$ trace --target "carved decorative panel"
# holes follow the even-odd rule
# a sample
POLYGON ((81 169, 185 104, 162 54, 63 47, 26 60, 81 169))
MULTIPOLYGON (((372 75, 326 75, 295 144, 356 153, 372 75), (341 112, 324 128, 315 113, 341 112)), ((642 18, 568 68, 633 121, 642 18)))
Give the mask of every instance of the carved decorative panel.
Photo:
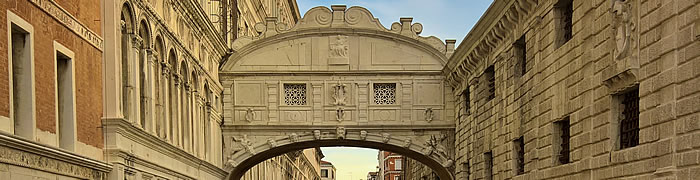
POLYGON ((374 99, 374 103, 380 105, 385 105, 396 104, 396 84, 394 83, 374 83, 373 85, 374 99))
POLYGON ((286 105, 306 105, 307 103, 307 99, 306 95, 307 93, 307 89, 306 84, 284 84, 284 89, 285 97, 284 101, 286 105))

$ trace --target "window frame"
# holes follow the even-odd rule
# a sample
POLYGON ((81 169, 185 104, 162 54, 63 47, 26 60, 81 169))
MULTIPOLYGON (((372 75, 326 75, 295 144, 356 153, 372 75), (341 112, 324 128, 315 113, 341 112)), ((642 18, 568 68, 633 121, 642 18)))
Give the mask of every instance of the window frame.
POLYGON ((400 100, 400 96, 401 92, 400 87, 400 83, 393 81, 379 81, 375 82, 371 82, 370 85, 370 105, 373 106, 385 106, 383 107, 390 106, 397 106, 401 105, 400 100), (393 84, 395 85, 394 100, 394 104, 377 104, 375 101, 376 98, 375 93, 375 84, 393 84))
POLYGON ((309 83, 305 82, 291 81, 287 82, 282 82, 280 87, 280 97, 279 95, 280 100, 279 105, 285 107, 307 107, 311 106, 312 103, 308 102, 310 101, 309 95, 310 95, 309 89, 310 91, 309 83), (287 96, 285 89, 286 85, 304 85, 306 89, 304 93, 305 103, 301 105, 292 105, 288 104, 284 101, 287 96))
POLYGON ((53 44, 54 60, 58 61, 59 57, 59 53, 69 60, 67 60, 70 76, 68 97, 69 96, 71 101, 66 104, 60 104, 59 99, 62 94, 59 94, 61 88, 59 83, 58 74, 59 73, 58 62, 54 63, 55 84, 54 89, 55 87, 56 121, 56 128, 58 147, 65 150, 71 151, 75 151, 75 148, 77 140, 77 132, 76 95, 75 66, 75 55, 73 51, 54 40, 53 44), (67 112, 62 112, 70 114, 61 114, 59 106, 68 106, 67 112), (70 133, 68 137, 62 138, 65 133, 70 133), (67 118, 68 122, 62 121, 62 118, 67 118), (66 122, 69 127, 61 126, 66 122), (67 116, 69 117, 62 117, 67 116))
POLYGON ((9 105, 10 103, 8 118, 0 117, 0 130, 31 140, 35 140, 36 134, 36 94, 35 77, 34 46, 34 30, 32 24, 31 24, 19 16, 7 9, 7 33, 8 49, 7 47, 8 55, 7 63, 8 71, 8 77, 9 105), (28 86, 30 86, 29 106, 29 124, 25 128, 26 134, 18 134, 16 127, 15 114, 16 113, 13 105, 15 102, 14 95, 14 80, 12 52, 12 31, 15 26, 19 28, 27 33, 28 40, 24 40, 29 43, 28 55, 29 63, 29 77, 30 81, 28 86))
POLYGON ((571 163, 571 122, 570 117, 568 115, 557 121, 555 121, 553 125, 555 129, 553 136, 555 145, 553 150, 556 164, 559 165, 567 164, 571 163), (563 147, 566 146, 566 149, 563 147))

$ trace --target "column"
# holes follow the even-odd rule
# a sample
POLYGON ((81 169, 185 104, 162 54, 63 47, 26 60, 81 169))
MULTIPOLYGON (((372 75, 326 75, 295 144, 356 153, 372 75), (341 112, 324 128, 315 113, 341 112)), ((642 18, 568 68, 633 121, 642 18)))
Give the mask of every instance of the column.
POLYGON ((172 76, 172 83, 173 81, 171 92, 171 101, 172 101, 170 109, 172 128, 172 136, 173 144, 177 146, 182 148, 182 140, 180 136, 181 129, 179 128, 181 127, 180 116, 179 112, 181 111, 180 102, 180 88, 179 90, 180 82, 180 78, 177 74, 173 73, 172 76))
POLYGON ((139 84, 140 77, 140 73, 139 60, 141 59, 140 54, 142 39, 137 35, 132 35, 132 44, 130 52, 128 53, 130 56, 128 60, 128 71, 129 76, 127 89, 129 90, 127 98, 129 99, 128 107, 124 108, 128 111, 129 117, 129 121, 135 126, 139 128, 142 127, 140 119, 140 82, 139 84))
POLYGON ((147 49, 147 58, 146 69, 145 69, 147 77, 144 81, 149 86, 146 88, 148 91, 146 94, 147 98, 147 102, 146 118, 147 116, 146 122, 148 122, 147 132, 155 136, 157 136, 156 126, 158 122, 157 121, 156 116, 157 112, 156 107, 157 101, 155 94, 159 87, 156 87, 155 78, 161 78, 156 73, 157 63, 157 59, 154 53, 153 49, 147 49))
POLYGON ((160 112, 159 112, 161 116, 159 120, 161 124, 160 132, 160 137, 169 142, 170 137, 168 133, 171 126, 169 119, 169 115, 168 110, 170 106, 168 102, 169 98, 169 92, 170 74, 168 64, 163 62, 161 65, 162 71, 160 78, 161 78, 160 88, 161 90, 160 92, 161 96, 159 100, 160 104, 160 112))

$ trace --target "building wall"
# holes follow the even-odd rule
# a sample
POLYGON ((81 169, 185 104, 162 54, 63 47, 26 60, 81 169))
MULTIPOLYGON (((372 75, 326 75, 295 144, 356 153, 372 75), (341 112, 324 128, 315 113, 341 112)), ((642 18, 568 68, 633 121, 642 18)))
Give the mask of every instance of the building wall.
POLYGON ((561 39, 557 37, 561 27, 554 0, 510 2, 496 0, 483 19, 465 39, 448 64, 448 78, 453 84, 457 95, 468 89, 470 93, 470 100, 460 96, 460 110, 455 113, 461 117, 457 123, 457 179, 549 179, 613 179, 626 178, 639 179, 662 178, 691 179, 700 169, 697 157, 699 147, 697 143, 700 90, 697 86, 698 78, 700 44, 697 31, 700 6, 697 1, 595 1, 573 0, 573 39, 560 45, 561 39), (619 141, 620 100, 615 96, 635 87, 639 87, 639 145, 622 149, 619 141), (554 121, 570 118, 570 162, 565 164, 558 163, 557 131, 554 121), (522 34, 526 39, 526 73, 522 76, 513 44, 522 34), (482 73, 490 64, 495 66, 495 98, 489 101, 485 84, 488 80, 482 73), (518 175, 514 140, 524 136, 524 173, 518 175), (485 162, 487 152, 492 152, 492 174, 488 174, 485 162), (502 21, 502 29, 485 25, 502 21), (469 111, 465 110, 465 104, 471 107, 469 111))
POLYGON ((103 133, 101 127, 102 87, 102 61, 103 51, 100 22, 102 18, 99 8, 101 1, 46 1, 42 0, 32 1, 11 0, 0 3, 0 61, 0 142, 0 176, 12 179, 39 178, 97 178, 104 177, 111 167, 103 162, 103 133), (25 50, 27 59, 31 64, 20 69, 13 68, 11 52, 20 54, 12 49, 12 44, 20 44, 11 40, 12 28, 11 23, 29 33, 25 42, 30 44, 25 50), (66 61, 72 68, 66 72, 73 74, 66 81, 69 88, 65 94, 59 94, 57 62, 58 50, 71 60, 66 61), (13 81, 13 71, 28 71, 32 79, 13 81), (26 102, 34 106, 27 111, 13 111, 13 103, 26 102), (73 106, 64 112, 59 113, 59 99, 73 99, 65 102, 73 106), (20 81, 31 85, 13 91, 14 85, 20 81), (66 115, 59 119, 59 114, 72 114, 69 119, 66 115), (19 130, 18 126, 29 127, 26 131, 19 130), (60 145, 61 137, 65 137, 63 142, 64 146, 60 145), (66 129, 59 128, 64 121, 66 129), (62 167, 72 167, 74 171, 68 170, 62 167), (21 98, 12 98, 18 94, 21 98))
POLYGON ((238 29, 237 37, 249 36, 253 37, 259 34, 255 29, 255 25, 258 23, 264 23, 267 17, 276 17, 277 22, 285 23, 287 27, 291 27, 295 25, 301 17, 296 1, 292 0, 242 0, 237 2, 238 12, 236 26, 238 29))
POLYGON ((338 174, 336 172, 336 168, 331 164, 321 164, 321 169, 324 170, 328 170, 328 177, 325 177, 321 176, 321 180, 334 180, 338 178, 338 174))
POLYGON ((270 159, 260 163, 249 170, 242 178, 242 180, 321 180, 319 167, 320 163, 317 149, 306 149, 304 150, 290 152, 270 159))
POLYGON ((221 86, 218 80, 218 64, 227 52, 227 45, 212 23, 210 17, 200 3, 192 1, 141 1, 123 0, 121 1, 109 1, 102 6, 105 18, 103 25, 106 43, 106 48, 103 68, 105 72, 104 111, 107 161, 116 165, 109 179, 140 178, 173 179, 223 179, 228 174, 222 169, 221 118, 221 86))

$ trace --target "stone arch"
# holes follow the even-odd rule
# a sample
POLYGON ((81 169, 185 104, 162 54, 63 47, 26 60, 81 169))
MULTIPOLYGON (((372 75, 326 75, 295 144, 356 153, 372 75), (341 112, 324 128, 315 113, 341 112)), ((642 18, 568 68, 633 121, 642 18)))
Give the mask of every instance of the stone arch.
POLYGON ((152 33, 149 21, 145 18, 141 18, 138 28, 139 36, 141 37, 142 41, 142 47, 143 49, 147 49, 151 48, 152 44, 152 33))
POLYGON ((166 126, 165 117, 166 117, 164 109, 165 101, 165 97, 168 97, 164 94, 165 90, 164 84, 166 80, 164 74, 162 63, 166 62, 166 53, 162 36, 158 34, 154 39, 153 52, 155 54, 154 77, 154 92, 153 94, 156 106, 156 109, 154 109, 155 126, 155 130, 158 136, 162 138, 165 137, 165 124, 166 126))
POLYGON ((317 130, 300 134, 293 133, 286 136, 272 137, 254 142, 249 139, 245 135, 241 138, 236 140, 239 144, 239 148, 231 151, 225 165, 226 170, 231 172, 226 179, 231 180, 238 180, 251 168, 257 164, 273 157, 278 156, 291 151, 317 147, 329 147, 340 146, 369 148, 385 150, 401 154, 416 160, 431 168, 441 179, 448 180, 454 179, 451 168, 454 166, 454 161, 439 151, 439 147, 418 143, 411 139, 416 139, 416 137, 408 136, 392 136, 387 133, 369 133, 365 131, 353 130, 346 131, 337 129, 332 133, 317 130))
POLYGON ((141 40, 141 45, 138 51, 138 61, 137 66, 139 77, 138 81, 139 85, 139 118, 142 128, 147 129, 152 129, 153 124, 151 123, 150 116, 152 110, 150 107, 150 92, 151 90, 149 82, 153 79, 148 79, 150 71, 148 63, 150 56, 152 53, 150 50, 152 46, 151 41, 151 33, 150 26, 146 19, 141 19, 139 23, 138 30, 138 36, 141 40))
POLYGON ((134 10, 129 2, 124 2, 121 9, 120 20, 123 21, 123 30, 125 30, 127 34, 128 33, 132 33, 134 32, 136 27, 135 26, 134 10))

